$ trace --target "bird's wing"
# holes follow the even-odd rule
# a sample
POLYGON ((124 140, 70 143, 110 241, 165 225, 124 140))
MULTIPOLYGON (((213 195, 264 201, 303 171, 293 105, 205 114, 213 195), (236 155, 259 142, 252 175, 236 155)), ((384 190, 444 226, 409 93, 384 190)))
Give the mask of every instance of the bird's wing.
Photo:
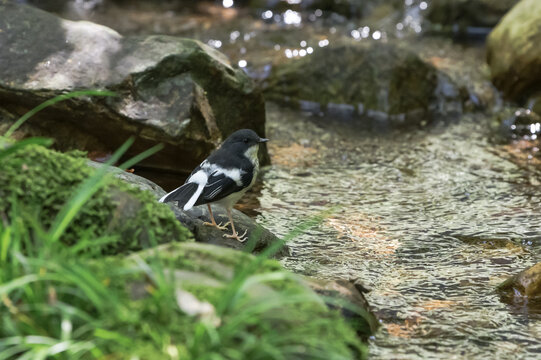
POLYGON ((231 194, 240 191, 249 185, 252 179, 252 172, 244 170, 244 171, 235 172, 231 173, 219 171, 215 171, 210 175, 204 188, 196 204, 197 205, 203 204, 216 201, 226 197, 231 194))

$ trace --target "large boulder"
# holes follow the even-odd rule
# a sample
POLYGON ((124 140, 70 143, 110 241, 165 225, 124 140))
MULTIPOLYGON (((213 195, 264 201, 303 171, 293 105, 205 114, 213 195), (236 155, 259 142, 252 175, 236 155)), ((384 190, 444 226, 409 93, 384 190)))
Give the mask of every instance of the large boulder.
MULTIPOLYGON (((210 222, 209 214, 206 206, 197 206, 187 211, 183 210, 174 203, 168 203, 171 209, 180 223, 192 232, 197 242, 212 244, 231 248, 239 250, 243 250, 247 248, 257 253, 280 241, 281 240, 268 230, 257 224, 255 220, 235 209, 232 210, 233 218, 236 229, 241 234, 246 232, 249 241, 242 243, 234 239, 224 237, 224 233, 230 233, 230 225, 225 232, 214 227, 204 225, 204 222, 210 222)), ((111 166, 109 170, 116 177, 142 190, 146 190, 152 193, 156 199, 160 198, 166 193, 162 188, 146 178, 119 169, 111 166)), ((217 222, 226 223, 228 220, 227 212, 222 206, 213 204, 212 207, 213 214, 217 222)), ((279 257, 289 254, 289 247, 285 244, 277 249, 276 256, 279 257)), ((90 161, 89 164, 94 167, 102 166, 100 164, 90 161)))
POLYGON ((62 19, 36 8, 15 4, 10 1, 0 0, 0 102, 3 109, 18 116, 55 95, 78 89, 106 89, 115 91, 119 96, 106 98, 80 98, 63 101, 33 117, 25 128, 31 136, 41 134, 55 138, 60 149, 76 148, 107 153, 116 149, 131 135, 136 135, 138 139, 126 156, 131 156, 158 142, 166 144, 164 150, 143 162, 142 166, 188 172, 195 166, 228 135, 239 128, 251 128, 264 137, 264 103, 260 92, 256 90, 250 78, 241 70, 233 68, 221 53, 197 41, 164 36, 124 37, 106 27, 83 21, 75 22, 62 19))
POLYGON ((287 62, 274 68, 268 82, 266 93, 270 99, 303 107, 308 107, 330 112, 335 111, 347 115, 374 118, 384 123, 399 126, 426 123, 435 118, 440 118, 461 113, 461 105, 458 90, 448 77, 429 64, 420 59, 418 55, 397 45, 374 42, 319 48, 314 55, 287 62))
POLYGON ((490 67, 492 80, 496 87, 503 91, 505 98, 521 102, 537 92, 541 91, 541 49, 539 45, 541 41, 541 2, 537 0, 522 0, 506 15, 490 34, 487 43, 487 60, 490 67))

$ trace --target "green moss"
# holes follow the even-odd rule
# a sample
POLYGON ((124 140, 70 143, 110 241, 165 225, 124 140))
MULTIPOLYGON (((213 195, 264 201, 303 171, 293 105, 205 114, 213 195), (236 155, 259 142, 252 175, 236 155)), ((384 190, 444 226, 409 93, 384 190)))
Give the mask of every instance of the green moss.
MULTIPOLYGON (((85 205, 60 240, 68 244, 76 244, 80 238, 94 239, 106 236, 115 236, 116 240, 103 249, 105 253, 116 253, 137 250, 152 244, 173 241, 188 241, 191 237, 189 231, 181 226, 167 206, 156 201, 151 193, 137 189, 109 175, 105 184, 85 205)), ((74 193, 83 181, 94 174, 95 170, 87 166, 83 152, 60 153, 38 146, 29 146, 3 159, 0 165, 0 211, 9 217, 12 210, 12 204, 16 204, 20 212, 36 217, 45 229, 49 228, 61 208, 74 193)))
MULTIPOLYGON (((169 244, 137 253, 137 258, 145 261, 155 273, 149 276, 149 272, 124 271, 122 276, 111 276, 111 269, 120 268, 138 269, 138 265, 131 256, 126 259, 112 258, 97 261, 95 273, 107 277, 111 288, 122 289, 129 316, 111 318, 110 330, 136 339, 140 348, 123 348, 121 344, 116 344, 118 353, 124 353, 126 359, 131 354, 141 356, 142 352, 162 353, 167 344, 175 346, 180 353, 185 353, 185 359, 213 358, 222 359, 263 359, 272 358, 270 354, 280 354, 281 358, 359 359, 366 356, 366 349, 338 311, 330 310, 302 282, 289 279, 258 283, 252 291, 234 291, 234 298, 228 298, 234 283, 230 281, 256 260, 254 256, 210 245, 196 244, 169 244), (231 278, 225 280, 215 276, 221 285, 209 286, 196 281, 178 280, 177 285, 159 285, 151 279, 159 278, 160 269, 169 269, 193 271, 199 255, 203 264, 215 263, 230 270, 231 278), (216 338, 201 336, 203 319, 186 315, 179 309, 173 294, 178 287, 193 294, 200 301, 206 301, 213 305, 219 322, 219 326, 203 326, 216 338), (290 301, 301 295, 304 300, 290 301), (268 289, 261 294, 261 286, 268 289)), ((250 275, 274 273, 285 270, 275 261, 265 261, 250 275)), ((208 274, 208 269, 202 268, 201 273, 208 274)))

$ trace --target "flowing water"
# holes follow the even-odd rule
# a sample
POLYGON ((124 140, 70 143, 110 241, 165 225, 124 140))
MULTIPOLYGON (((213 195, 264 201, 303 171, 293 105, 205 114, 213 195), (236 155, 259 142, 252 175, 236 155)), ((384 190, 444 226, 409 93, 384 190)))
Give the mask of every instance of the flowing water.
POLYGON ((509 276, 541 260, 538 249, 541 245, 541 187, 531 184, 527 176, 515 165, 495 154, 493 145, 487 142, 487 131, 476 119, 464 117, 459 123, 435 129, 405 134, 375 135, 329 119, 312 119, 271 106, 269 113, 269 135, 279 143, 270 149, 275 164, 264 174, 258 221, 281 236, 304 220, 334 206, 336 210, 317 227, 297 238, 290 244, 293 254, 284 261, 285 266, 297 272, 327 278, 360 278, 372 291, 366 296, 384 325, 371 342, 371 354, 374 359, 483 358, 534 358, 541 355, 541 316, 502 304, 494 287, 509 276))
MULTIPOLYGON (((258 205, 252 211, 258 221, 278 235, 284 235, 300 223, 324 211, 333 210, 320 225, 297 237, 290 245, 293 254, 283 260, 284 265, 296 272, 326 278, 359 278, 372 291, 366 296, 383 325, 369 344, 373 359, 497 359, 541 358, 541 309, 503 303, 494 288, 509 276, 541 260, 541 187, 535 174, 511 161, 504 147, 490 142, 489 113, 471 113, 454 122, 415 130, 374 133, 344 118, 314 116, 268 104, 267 117, 269 144, 273 165, 263 173, 262 183, 258 188, 258 205)), ((111 7, 82 17, 110 26, 125 34, 165 33, 198 38, 226 53, 232 60, 256 79, 264 78, 272 65, 296 57, 317 56, 317 49, 344 38, 350 41, 385 41, 389 38, 402 39, 437 66, 454 69, 449 74, 469 91, 473 106, 499 103, 487 79, 482 49, 454 44, 443 39, 407 38, 422 31, 422 13, 431 1, 406 0, 404 9, 396 14, 383 7, 389 14, 358 22, 338 17, 325 17, 321 11, 261 9, 255 18, 239 10, 215 5, 193 13, 137 2, 124 8, 111 7)))

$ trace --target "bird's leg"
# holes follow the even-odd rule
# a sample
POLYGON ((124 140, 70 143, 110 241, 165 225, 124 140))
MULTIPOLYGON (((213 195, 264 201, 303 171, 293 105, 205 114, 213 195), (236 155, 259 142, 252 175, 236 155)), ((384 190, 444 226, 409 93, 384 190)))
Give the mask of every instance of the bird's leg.
POLYGON ((224 237, 231 238, 238 240, 240 242, 245 242, 247 239, 246 235, 247 231, 247 229, 243 234, 239 236, 235 229, 233 220, 230 208, 227 208, 227 211, 230 222, 232 229, 232 234, 230 235, 225 234, 224 237))
POLYGON ((204 222, 203 225, 216 227, 217 228, 221 230, 226 230, 229 223, 223 224, 217 224, 214 218, 211 208, 210 204, 207 204, 208 209, 209 211, 211 222, 212 223, 206 222, 204 222))

